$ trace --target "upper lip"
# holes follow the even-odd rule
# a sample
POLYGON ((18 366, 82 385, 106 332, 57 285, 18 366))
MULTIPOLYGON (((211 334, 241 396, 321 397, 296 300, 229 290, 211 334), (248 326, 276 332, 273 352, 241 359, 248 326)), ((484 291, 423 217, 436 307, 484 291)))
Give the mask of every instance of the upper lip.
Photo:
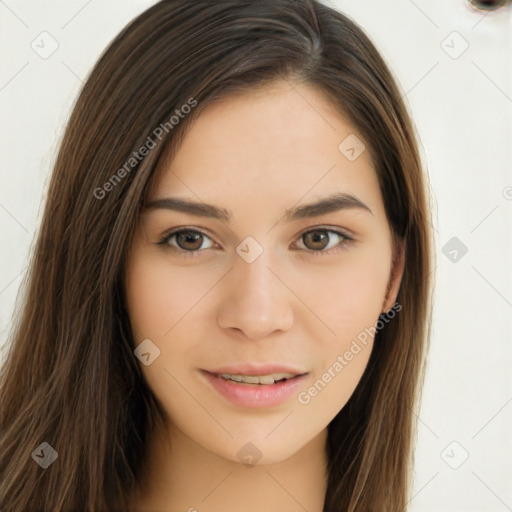
POLYGON ((271 363, 260 364, 252 363, 240 363, 236 364, 228 365, 205 371, 209 373, 220 375, 221 374, 252 376, 257 376, 268 375, 278 373, 290 373, 296 375, 301 375, 307 373, 307 372, 298 369, 291 366, 271 363))

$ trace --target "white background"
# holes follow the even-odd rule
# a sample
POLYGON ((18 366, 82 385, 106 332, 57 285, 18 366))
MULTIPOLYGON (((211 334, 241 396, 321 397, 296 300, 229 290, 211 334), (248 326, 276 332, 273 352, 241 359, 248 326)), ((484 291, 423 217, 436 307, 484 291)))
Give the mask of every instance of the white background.
MULTIPOLYGON (((512 511, 512 271, 512 35, 512 6, 490 14, 474 11, 462 0, 340 0, 328 2, 353 18, 371 36, 398 79, 420 137, 432 190, 433 226, 436 239, 436 289, 432 343, 419 423, 411 512, 512 511), (459 247, 446 244, 455 236, 459 247), (460 242, 468 248, 462 256, 460 242)), ((129 20, 156 2, 139 0, 83 0, 47 1, 0 0, 0 157, 0 270, 0 343, 4 352, 12 313, 36 227, 40 220, 48 181, 63 129, 80 86, 103 49, 129 20), (58 42, 57 51, 43 60, 30 45, 40 44, 45 30, 58 42)))

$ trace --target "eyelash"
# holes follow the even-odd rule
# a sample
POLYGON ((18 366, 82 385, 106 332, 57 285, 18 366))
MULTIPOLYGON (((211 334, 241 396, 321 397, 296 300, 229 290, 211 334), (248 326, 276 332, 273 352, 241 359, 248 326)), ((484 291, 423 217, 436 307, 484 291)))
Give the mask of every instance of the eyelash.
MULTIPOLYGON (((188 251, 169 245, 169 240, 175 235, 185 232, 190 232, 195 234, 199 234, 204 237, 211 239, 206 233, 196 229, 183 227, 167 232, 158 243, 156 244, 174 252, 178 253, 180 257, 194 257, 199 256, 200 253, 205 251, 205 249, 200 249, 193 251, 188 251)), ((315 256, 326 256, 344 249, 348 245, 353 242, 353 238, 342 232, 335 230, 322 227, 317 227, 304 232, 299 236, 299 240, 306 235, 312 232, 322 231, 335 234, 341 237, 342 239, 340 243, 334 247, 328 250, 320 250, 316 251, 308 249, 299 249, 315 256)))

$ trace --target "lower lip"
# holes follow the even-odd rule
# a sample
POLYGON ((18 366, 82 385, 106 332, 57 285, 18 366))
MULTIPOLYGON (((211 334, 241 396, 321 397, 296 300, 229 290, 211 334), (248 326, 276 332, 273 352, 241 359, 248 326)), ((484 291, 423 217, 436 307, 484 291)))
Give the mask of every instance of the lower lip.
POLYGON ((275 406, 284 403, 291 395, 296 394, 305 381, 307 374, 299 376, 270 385, 246 384, 231 381, 205 371, 201 371, 216 391, 232 403, 238 406, 254 408, 262 408, 275 406))

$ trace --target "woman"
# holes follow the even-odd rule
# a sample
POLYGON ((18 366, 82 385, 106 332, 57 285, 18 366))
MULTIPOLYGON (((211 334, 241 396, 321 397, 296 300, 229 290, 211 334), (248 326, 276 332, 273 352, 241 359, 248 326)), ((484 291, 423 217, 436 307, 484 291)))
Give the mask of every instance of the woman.
POLYGON ((212 510, 406 511, 408 500, 414 421, 429 334, 431 247, 425 186, 413 128, 394 80, 378 52, 359 27, 343 15, 313 0, 189 2, 161 1, 132 21, 109 46, 86 82, 73 111, 56 161, 40 232, 27 279, 25 299, 1 376, 2 425, 1 500, 5 511, 212 510))

